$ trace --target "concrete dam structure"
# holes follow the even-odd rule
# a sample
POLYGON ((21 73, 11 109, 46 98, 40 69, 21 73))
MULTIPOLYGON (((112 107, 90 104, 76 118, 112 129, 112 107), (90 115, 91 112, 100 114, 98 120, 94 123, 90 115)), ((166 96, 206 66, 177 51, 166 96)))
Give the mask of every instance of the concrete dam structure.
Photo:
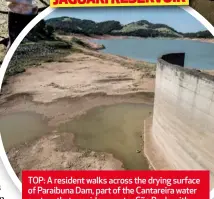
POLYGON ((156 75, 156 82, 154 108, 153 116, 145 121, 144 130, 144 146, 145 154, 153 168, 163 170, 163 169, 176 170, 210 170, 211 176, 211 187, 214 187, 214 76, 209 75, 193 69, 184 68, 184 64, 185 54, 182 53, 178 54, 171 54, 165 55, 158 59, 156 75))

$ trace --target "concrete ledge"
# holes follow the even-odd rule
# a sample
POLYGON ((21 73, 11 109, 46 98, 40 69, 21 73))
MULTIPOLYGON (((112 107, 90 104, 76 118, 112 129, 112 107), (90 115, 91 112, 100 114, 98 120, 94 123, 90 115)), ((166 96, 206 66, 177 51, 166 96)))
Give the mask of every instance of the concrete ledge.
POLYGON ((171 59, 170 62, 169 62, 162 58, 162 57, 166 58, 163 56, 159 58, 158 57, 158 62, 160 65, 160 67, 165 66, 172 69, 173 70, 177 70, 184 73, 194 77, 208 80, 213 82, 214 80, 214 76, 207 73, 205 73, 195 69, 187 68, 183 67, 183 65, 178 65, 180 64, 176 59, 174 63, 173 63, 171 59))

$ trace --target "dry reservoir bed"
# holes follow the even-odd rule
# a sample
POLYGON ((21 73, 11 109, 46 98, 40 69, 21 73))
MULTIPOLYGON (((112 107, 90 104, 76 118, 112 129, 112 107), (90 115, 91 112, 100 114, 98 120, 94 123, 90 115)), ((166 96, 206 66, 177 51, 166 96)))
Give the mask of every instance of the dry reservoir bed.
POLYGON ((7 85, 4 87, 3 94, 1 98, 0 115, 0 124, 3 141, 10 161, 17 175, 21 178, 21 170, 26 169, 114 169, 149 169, 147 161, 142 151, 143 140, 142 135, 144 119, 151 115, 153 100, 154 79, 145 77, 142 70, 125 67, 119 62, 90 55, 85 55, 79 53, 67 57, 64 62, 45 63, 40 68, 30 68, 24 73, 10 78, 7 85))

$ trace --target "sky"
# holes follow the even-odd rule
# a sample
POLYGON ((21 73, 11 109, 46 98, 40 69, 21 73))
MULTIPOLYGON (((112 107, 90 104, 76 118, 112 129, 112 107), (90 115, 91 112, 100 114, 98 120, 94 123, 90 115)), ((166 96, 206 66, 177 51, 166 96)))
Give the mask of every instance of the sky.
POLYGON ((204 26, 192 16, 184 10, 178 7, 111 7, 111 8, 108 7, 104 8, 59 8, 52 12, 46 19, 65 16, 77 18, 82 19, 88 19, 97 22, 112 20, 120 21, 121 24, 125 24, 136 21, 141 20, 147 20, 153 23, 162 23, 170 26, 180 32, 194 32, 207 29, 204 26))

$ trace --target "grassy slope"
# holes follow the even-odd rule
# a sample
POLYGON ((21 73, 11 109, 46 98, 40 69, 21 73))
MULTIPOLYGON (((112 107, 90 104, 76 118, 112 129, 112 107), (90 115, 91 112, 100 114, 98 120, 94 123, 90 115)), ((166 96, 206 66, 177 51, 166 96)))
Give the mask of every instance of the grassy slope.
POLYGON ((119 21, 105 21, 101 23, 97 23, 93 21, 77 19, 75 18, 72 19, 67 17, 62 17, 58 18, 54 18, 46 21, 47 24, 55 28, 55 30, 60 31, 64 30, 64 33, 73 33, 86 34, 88 35, 93 34, 97 35, 102 34, 113 34, 120 35, 118 34, 133 36, 149 36, 153 35, 160 36, 169 36, 182 37, 182 34, 180 34, 175 30, 172 28, 166 25, 162 24, 154 24, 149 22, 145 20, 142 20, 130 23, 126 25, 121 25, 119 21))
POLYGON ((175 31, 167 27, 161 27, 155 28, 151 26, 153 25, 149 26, 149 25, 145 23, 146 24, 139 24, 135 22, 128 24, 124 26, 121 30, 115 31, 113 32, 118 32, 127 33, 139 30, 155 30, 162 33, 171 34, 177 36, 183 36, 179 34, 175 31))

